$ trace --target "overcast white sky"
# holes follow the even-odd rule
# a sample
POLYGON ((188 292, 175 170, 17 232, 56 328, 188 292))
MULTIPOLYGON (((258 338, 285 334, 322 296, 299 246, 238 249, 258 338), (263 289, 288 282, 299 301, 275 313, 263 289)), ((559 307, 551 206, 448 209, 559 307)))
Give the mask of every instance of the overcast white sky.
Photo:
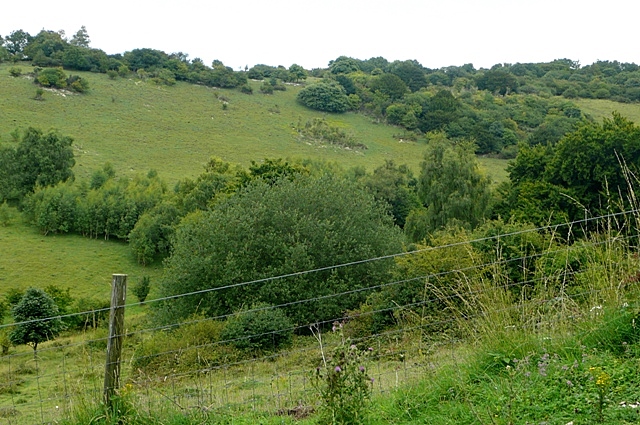
POLYGON ((92 46, 111 54, 146 47, 162 50, 168 53, 181 51, 193 58, 200 57, 208 66, 215 58, 236 69, 261 63, 274 66, 297 63, 308 69, 327 66, 329 61, 343 55, 360 59, 381 56, 389 60, 415 59, 428 68, 473 63, 476 68, 489 67, 497 63, 540 62, 561 58, 577 59, 584 66, 598 60, 615 60, 640 64, 640 1, 636 0, 368 0, 223 0, 137 0, 68 0, 53 3, 49 0, 30 0, 25 2, 5 1, 0 10, 0 34, 5 36, 14 30, 22 29, 35 36, 41 29, 64 30, 69 38, 83 25, 87 28, 92 46))

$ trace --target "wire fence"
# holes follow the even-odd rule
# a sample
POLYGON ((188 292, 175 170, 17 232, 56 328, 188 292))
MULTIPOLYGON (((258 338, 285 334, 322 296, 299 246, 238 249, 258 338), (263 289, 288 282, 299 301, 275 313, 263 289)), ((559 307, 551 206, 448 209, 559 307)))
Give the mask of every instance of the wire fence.
MULTIPOLYGON (((374 258, 146 301, 126 304, 125 308, 143 312, 125 319, 123 352, 119 362, 121 369, 119 396, 134 396, 136 408, 151 413, 170 409, 186 411, 250 410, 303 417, 317 406, 318 393, 316 368, 325 366, 335 348, 347 343, 371 354, 366 367, 374 393, 383 394, 428 377, 441 365, 461 361, 463 349, 473 339, 475 328, 495 316, 505 318, 499 325, 525 332, 544 332, 556 325, 559 317, 575 322, 590 310, 585 303, 607 298, 607 293, 637 284, 636 275, 615 257, 607 267, 621 267, 610 286, 572 285, 579 277, 589 273, 589 259, 577 264, 570 264, 569 258, 586 249, 623 250, 632 260, 638 234, 628 231, 624 234, 607 233, 588 242, 570 243, 530 254, 505 256, 497 243, 495 257, 468 265, 406 276, 365 287, 303 299, 292 299, 277 306, 261 306, 214 317, 199 317, 168 324, 157 325, 145 319, 145 310, 156 308, 156 303, 193 297, 214 291, 219 298, 232 288, 253 286, 272 280, 287 281, 303 275, 341 268, 355 267, 364 263, 415 258, 434 252, 438 258, 449 254, 445 251, 487 242, 503 241, 511 237, 583 226, 607 228, 608 223, 634 213, 629 212, 554 226, 527 230, 374 258), (419 294, 400 303, 388 303, 348 312, 327 320, 252 333, 225 339, 220 334, 225 321, 241 316, 270 311, 281 311, 298 306, 311 306, 357 294, 364 298, 391 288, 400 292, 423 288, 419 294), (528 273, 524 266, 517 280, 508 277, 507 270, 539 261, 545 257, 566 263, 551 273, 528 273), (260 349, 242 350, 242 342, 263 341, 260 349), (294 335, 292 342, 283 349, 277 345, 281 335, 294 335), (491 303, 506 294, 510 296, 507 302, 491 303), (384 326, 371 327, 375 320, 387 320, 384 326)), ((103 399, 108 335, 104 325, 76 333, 69 333, 43 344, 35 351, 23 346, 12 348, 0 358, 0 424, 56 423, 77 411, 100 403, 103 399)), ((86 317, 106 312, 98 309, 58 317, 64 320, 79 315, 86 317)), ((0 325, 0 331, 7 332, 29 322, 0 325)))

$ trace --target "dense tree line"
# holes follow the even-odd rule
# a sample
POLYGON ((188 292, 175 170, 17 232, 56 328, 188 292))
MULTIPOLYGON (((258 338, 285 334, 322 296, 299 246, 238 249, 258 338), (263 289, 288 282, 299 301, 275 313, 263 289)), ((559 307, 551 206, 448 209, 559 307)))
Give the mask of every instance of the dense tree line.
POLYGON ((319 74, 323 79, 303 89, 298 96, 299 102, 310 108, 328 112, 358 111, 384 120, 407 130, 402 137, 415 139, 431 132, 444 132, 448 138, 455 140, 474 140, 477 154, 500 153, 506 157, 514 157, 519 142, 526 142, 530 145, 557 142, 563 135, 572 130, 583 117, 579 108, 568 99, 553 97, 550 92, 530 92, 518 90, 518 79, 507 70, 476 70, 470 65, 446 68, 446 73, 427 69, 415 61, 397 61, 390 63, 381 58, 374 58, 369 61, 361 61, 345 57, 341 57, 331 62, 328 69, 319 74))
POLYGON ((142 214, 161 202, 166 187, 153 171, 146 176, 137 176, 132 179, 115 179, 115 173, 107 174, 107 178, 101 181, 104 170, 94 174, 91 185, 70 183, 38 188, 23 200, 22 205, 26 217, 44 233, 66 233, 71 232, 94 238, 102 237, 106 239, 113 237, 126 240, 142 214))
POLYGON ((106 73, 111 77, 135 75, 144 79, 150 79, 158 84, 172 85, 177 81, 183 81, 210 86, 229 88, 241 86, 248 80, 244 72, 235 72, 218 61, 214 61, 210 67, 197 57, 190 61, 187 55, 181 52, 168 54, 162 51, 148 48, 141 48, 119 54, 107 55, 104 51, 90 47, 90 38, 84 26, 68 40, 63 32, 43 30, 34 36, 22 30, 17 30, 0 40, 0 61, 30 61, 32 65, 44 68, 62 68, 66 70, 106 73))
POLYGON ((257 180, 273 185, 282 180, 296 180, 304 176, 326 173, 349 175, 353 185, 360 187, 384 205, 397 227, 403 229, 409 241, 418 242, 441 229, 453 224, 472 230, 490 218, 510 218, 538 225, 600 215, 615 208, 624 209, 633 199, 630 180, 636 175, 640 152, 640 129, 618 114, 600 123, 585 121, 555 143, 521 144, 517 156, 509 167, 510 181, 491 192, 489 180, 479 171, 474 155, 475 145, 449 139, 444 131, 429 136, 419 175, 415 176, 407 167, 389 162, 368 173, 361 170, 339 171, 312 163, 292 163, 278 159, 268 159, 244 169, 217 159, 211 159, 197 178, 180 180, 170 191, 155 171, 130 179, 118 179, 110 164, 94 172, 89 182, 74 182, 72 167, 74 162, 70 138, 51 132, 46 134, 32 127, 21 135, 14 133, 18 146, 0 148, 0 201, 9 201, 20 206, 28 219, 44 233, 73 232, 92 237, 117 238, 128 240, 138 261, 145 264, 170 254, 176 227, 187 216, 198 211, 213 211, 222 199, 235 196, 257 180))
POLYGON ((46 133, 34 128, 28 128, 22 135, 17 130, 12 134, 16 147, 10 147, 0 146, 0 202, 9 201, 18 202, 38 187, 51 186, 74 178, 72 168, 75 164, 72 146, 73 139, 67 136, 63 136, 53 131, 46 133))
POLYGON ((578 128, 561 139, 555 146, 549 145, 523 146, 513 163, 508 168, 511 180, 500 188, 502 199, 495 207, 497 212, 522 220, 527 219, 538 224, 550 220, 558 223, 582 218, 602 215, 613 210, 618 211, 636 207, 634 188, 639 170, 640 158, 640 127, 615 112, 611 119, 604 119, 602 123, 584 122, 578 128))

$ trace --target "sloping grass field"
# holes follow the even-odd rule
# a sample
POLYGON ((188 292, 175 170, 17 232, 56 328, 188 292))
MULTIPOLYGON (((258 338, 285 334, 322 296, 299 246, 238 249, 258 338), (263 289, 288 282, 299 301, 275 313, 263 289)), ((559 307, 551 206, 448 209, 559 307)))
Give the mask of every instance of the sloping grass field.
POLYGON ((612 112, 617 111, 623 116, 640 125, 640 105, 636 103, 621 103, 603 99, 576 99, 575 102, 587 116, 590 116, 597 121, 601 121, 604 118, 610 118, 612 112))
POLYGON ((268 95, 259 93, 260 82, 250 82, 254 89, 254 95, 244 94, 237 90, 218 89, 178 82, 175 86, 160 86, 132 78, 111 80, 104 74, 78 73, 90 83, 90 91, 82 95, 59 91, 45 91, 43 102, 34 100, 36 87, 28 76, 29 66, 22 65, 24 76, 14 78, 8 74, 9 65, 0 65, 0 86, 7 95, 0 98, 0 141, 11 142, 11 132, 32 126, 45 130, 52 128, 75 139, 76 175, 84 178, 107 162, 111 162, 119 173, 147 172, 151 168, 156 169, 162 178, 172 182, 185 177, 193 177, 202 171, 202 165, 213 155, 226 161, 244 165, 267 158, 313 159, 338 163, 346 168, 358 166, 371 170, 389 159, 416 169, 421 159, 423 147, 420 143, 401 142, 393 135, 401 129, 375 123, 369 118, 352 113, 338 115, 318 113, 299 105, 295 99, 300 87, 287 84, 287 90, 268 95), (342 128, 368 147, 364 152, 317 146, 299 142, 294 127, 297 123, 324 116, 330 124, 342 128))
POLYGON ((145 267, 138 265, 125 242, 89 239, 78 235, 52 235, 44 236, 34 227, 24 224, 16 217, 9 226, 0 228, 0 295, 11 289, 25 289, 29 287, 43 288, 50 285, 54 285, 64 290, 69 289, 73 298, 89 298, 110 299, 112 273, 128 273, 131 284, 144 275, 150 276, 152 282, 160 273, 160 267, 145 267))

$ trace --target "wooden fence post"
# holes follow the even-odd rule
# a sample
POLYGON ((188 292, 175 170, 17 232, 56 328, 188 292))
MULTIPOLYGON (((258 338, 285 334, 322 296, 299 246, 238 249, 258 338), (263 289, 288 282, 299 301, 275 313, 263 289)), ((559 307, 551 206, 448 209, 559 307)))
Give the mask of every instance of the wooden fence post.
POLYGON ((109 333, 107 345, 107 352, 105 368, 104 387, 104 402, 107 407, 111 407, 111 400, 115 390, 119 387, 120 370, 120 366, 122 347, 122 343, 124 335, 124 308, 126 296, 126 288, 127 274, 113 274, 110 311, 109 326, 109 333))

